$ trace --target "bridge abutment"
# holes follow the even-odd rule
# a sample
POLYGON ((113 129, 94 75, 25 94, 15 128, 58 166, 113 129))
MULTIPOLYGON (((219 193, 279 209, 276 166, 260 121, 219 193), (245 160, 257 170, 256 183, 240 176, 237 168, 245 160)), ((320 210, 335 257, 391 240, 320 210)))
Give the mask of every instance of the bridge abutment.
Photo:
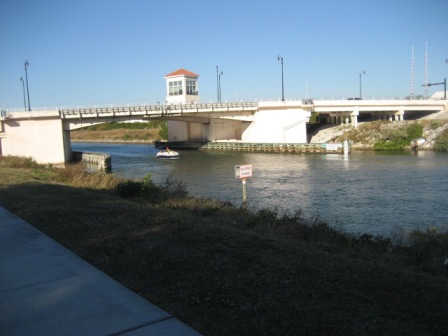
POLYGON ((4 132, 0 135, 1 149, 1 155, 7 155, 33 158, 37 163, 45 164, 64 165, 69 161, 71 153, 69 133, 64 131, 63 124, 57 109, 52 111, 44 111, 22 112, 10 113, 1 121, 4 132))

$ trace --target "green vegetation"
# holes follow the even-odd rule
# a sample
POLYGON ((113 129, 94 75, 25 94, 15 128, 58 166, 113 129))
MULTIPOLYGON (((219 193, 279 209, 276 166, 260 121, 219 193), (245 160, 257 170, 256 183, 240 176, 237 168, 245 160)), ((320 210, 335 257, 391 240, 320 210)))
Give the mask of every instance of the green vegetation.
POLYGON ((448 151, 448 129, 447 127, 440 135, 435 138, 434 145, 434 150, 437 151, 448 151))
POLYGON ((411 140, 422 137, 423 132, 423 128, 421 124, 415 123, 403 125, 395 129, 390 129, 384 130, 382 134, 382 138, 374 143, 374 150, 402 150, 409 145, 411 140))
POLYGON ((170 178, 160 185, 154 185, 149 174, 141 181, 128 181, 106 174, 86 174, 80 165, 70 166, 65 169, 38 165, 31 160, 0 156, 0 204, 63 244, 95 266, 205 335, 399 335, 444 335, 448 329, 448 313, 446 309, 448 294, 448 271, 443 264, 448 255, 448 234, 431 229, 424 232, 415 232, 392 239, 367 235, 353 236, 339 232, 317 218, 307 219, 299 212, 281 217, 273 210, 253 211, 215 200, 191 198, 184 183, 170 178))
POLYGON ((167 140, 168 138, 168 129, 167 122, 163 122, 160 126, 159 135, 160 139, 163 140, 167 140))
POLYGON ((424 138, 428 141, 433 141, 431 149, 438 151, 444 151, 448 150, 448 132, 446 127, 448 123, 444 120, 421 120, 417 121, 392 122, 388 121, 378 121, 362 123, 358 128, 350 128, 344 133, 333 140, 338 141, 350 140, 353 148, 383 150, 402 150, 408 148, 411 140, 418 138, 424 138))

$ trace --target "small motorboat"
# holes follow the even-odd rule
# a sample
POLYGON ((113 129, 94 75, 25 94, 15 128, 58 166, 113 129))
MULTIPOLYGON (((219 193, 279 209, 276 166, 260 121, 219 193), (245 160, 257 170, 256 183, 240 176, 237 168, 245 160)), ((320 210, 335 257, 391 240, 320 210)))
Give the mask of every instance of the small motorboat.
POLYGON ((171 150, 168 148, 167 148, 164 150, 159 151, 156 155, 156 158, 167 159, 175 159, 179 158, 179 153, 175 151, 171 150))

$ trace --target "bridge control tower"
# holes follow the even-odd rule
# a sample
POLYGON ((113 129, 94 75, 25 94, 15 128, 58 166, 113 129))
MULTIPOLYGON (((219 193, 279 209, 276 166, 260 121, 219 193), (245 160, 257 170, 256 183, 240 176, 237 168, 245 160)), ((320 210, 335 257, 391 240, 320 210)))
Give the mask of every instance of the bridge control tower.
POLYGON ((166 80, 166 90, 167 94, 166 99, 166 104, 194 104, 199 103, 198 86, 198 79, 199 75, 185 69, 181 68, 177 70, 168 74, 164 77, 166 80))

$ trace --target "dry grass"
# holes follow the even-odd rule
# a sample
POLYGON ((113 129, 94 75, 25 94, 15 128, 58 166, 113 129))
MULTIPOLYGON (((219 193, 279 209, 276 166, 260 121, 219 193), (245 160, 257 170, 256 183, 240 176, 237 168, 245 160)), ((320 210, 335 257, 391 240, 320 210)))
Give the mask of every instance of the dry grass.
POLYGON ((70 133, 71 141, 84 142, 93 142, 91 141, 100 142, 152 142, 159 137, 158 132, 159 134, 159 129, 116 129, 112 130, 82 130, 70 133))
MULTIPOLYGON (((124 199, 116 195, 112 189, 96 190, 62 184, 61 180, 79 180, 78 173, 65 173, 73 177, 54 181, 33 179, 33 168, 9 168, 0 162, 0 176, 10 175, 15 170, 25 183, 2 183, 0 187, 0 204, 31 223, 122 283, 206 335, 445 335, 448 328, 448 274, 440 259, 427 269, 422 262, 425 256, 419 262, 403 249, 369 236, 358 239, 341 235, 322 223, 304 223, 299 216, 279 218, 269 210, 253 213, 211 200, 203 200, 181 197, 167 198, 164 202, 152 203, 147 201, 147 195, 124 199)), ((447 236, 435 235, 437 239, 422 246, 422 250, 430 248, 436 241, 442 248, 428 258, 438 260, 446 251, 447 236)), ((44 168, 42 175, 54 169, 44 168)))

